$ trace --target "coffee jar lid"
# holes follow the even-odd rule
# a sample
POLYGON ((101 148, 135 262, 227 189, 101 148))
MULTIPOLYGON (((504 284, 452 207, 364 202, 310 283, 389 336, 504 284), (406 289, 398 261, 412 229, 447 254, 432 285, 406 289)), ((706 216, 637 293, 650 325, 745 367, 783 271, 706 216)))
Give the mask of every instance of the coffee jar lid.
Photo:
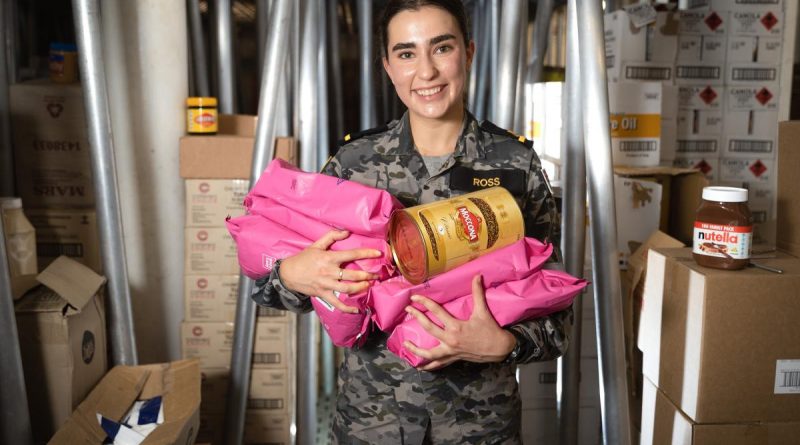
POLYGON ((748 202, 748 190, 742 188, 715 186, 710 186, 708 187, 704 187, 702 194, 702 199, 704 200, 716 202, 748 202))

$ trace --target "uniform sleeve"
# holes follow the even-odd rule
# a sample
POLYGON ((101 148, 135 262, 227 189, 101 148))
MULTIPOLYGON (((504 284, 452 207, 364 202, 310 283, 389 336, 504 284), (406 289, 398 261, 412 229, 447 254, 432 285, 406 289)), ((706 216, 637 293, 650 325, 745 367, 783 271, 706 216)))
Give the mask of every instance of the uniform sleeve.
MULTIPOLYGON (((571 307, 565 310, 546 316, 518 323, 507 328, 515 334, 520 346, 520 351, 515 361, 517 365, 537 361, 546 361, 556 359, 564 354, 569 343, 569 334, 573 320, 573 311, 571 307)), ((526 235, 554 245, 554 253, 551 261, 560 262, 560 218, 548 179, 540 164, 538 157, 534 155, 529 172, 528 183, 528 191, 524 205, 523 214, 525 221, 526 235)))
MULTIPOLYGON (((251 297, 256 304, 263 306, 300 313, 308 312, 312 310, 312 306, 308 295, 290 290, 284 285, 280 277, 279 273, 281 261, 277 261, 273 267, 269 275, 260 279, 256 280, 251 297)), ((323 168, 321 173, 333 176, 340 177, 340 167, 338 161, 332 157, 323 168)))

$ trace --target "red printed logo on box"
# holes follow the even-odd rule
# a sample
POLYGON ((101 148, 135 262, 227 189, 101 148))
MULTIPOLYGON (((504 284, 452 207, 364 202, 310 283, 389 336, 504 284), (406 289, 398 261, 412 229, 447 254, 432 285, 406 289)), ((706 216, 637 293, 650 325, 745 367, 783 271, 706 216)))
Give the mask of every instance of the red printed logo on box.
POLYGON ((773 98, 773 94, 765 87, 759 91, 755 94, 755 98, 763 105, 765 105, 773 98))
POLYGON ((64 108, 62 104, 56 103, 48 103, 46 107, 47 110, 50 115, 54 118, 58 118, 63 111, 64 108))
POLYGON ((706 87, 706 88, 699 93, 699 97, 707 104, 709 104, 713 102, 718 96, 714 89, 709 86, 706 87))
POLYGON ((705 175, 709 175, 708 174, 712 169, 711 165, 706 162, 705 160, 702 160, 696 164, 693 168, 694 168, 700 171, 705 175))
POLYGON ((199 231, 197 234, 197 239, 200 241, 206 241, 208 238, 208 233, 205 231, 199 231))
POLYGON ((198 337, 203 335, 203 328, 200 326, 196 326, 192 328, 192 333, 194 336, 198 336, 198 337))
POLYGON ((199 184, 198 188, 201 193, 208 193, 210 190, 210 186, 207 182, 203 182, 199 184))
POLYGON ((769 12, 763 16, 760 20, 762 24, 767 30, 771 30, 773 27, 777 25, 778 21, 777 17, 771 12, 769 12))
POLYGON ((765 165, 759 160, 758 160, 750 166, 749 169, 756 177, 759 177, 765 173, 767 169, 765 165))
POLYGON ((716 12, 712 12, 711 14, 706 17, 704 21, 709 28, 714 31, 720 26, 721 26, 723 22, 720 16, 716 12))
POLYGON ((207 288, 208 284, 208 283, 207 279, 203 278, 201 278, 197 280, 196 284, 199 289, 203 289, 207 288))

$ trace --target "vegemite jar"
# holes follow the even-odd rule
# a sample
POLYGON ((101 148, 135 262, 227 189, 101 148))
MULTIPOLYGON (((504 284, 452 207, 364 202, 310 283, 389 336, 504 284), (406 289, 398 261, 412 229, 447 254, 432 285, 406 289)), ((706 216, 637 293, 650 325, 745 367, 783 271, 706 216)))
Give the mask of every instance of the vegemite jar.
POLYGON ((191 97, 186 100, 187 110, 187 133, 191 135, 212 135, 216 134, 218 130, 217 116, 217 99, 213 97, 191 97))
POLYGON ((521 211, 512 195, 503 187, 493 187, 456 197, 395 211, 390 221, 389 239, 395 263, 403 276, 411 283, 418 284, 438 274, 445 272, 487 253, 509 245, 524 237, 524 223, 521 211))
POLYGON ((702 200, 697 212, 694 228, 693 243, 693 256, 698 265, 715 268, 730 270, 737 270, 746 267, 749 263, 752 240, 753 224, 752 216, 748 206, 748 190, 740 188, 726 187, 704 187, 702 195, 702 200))

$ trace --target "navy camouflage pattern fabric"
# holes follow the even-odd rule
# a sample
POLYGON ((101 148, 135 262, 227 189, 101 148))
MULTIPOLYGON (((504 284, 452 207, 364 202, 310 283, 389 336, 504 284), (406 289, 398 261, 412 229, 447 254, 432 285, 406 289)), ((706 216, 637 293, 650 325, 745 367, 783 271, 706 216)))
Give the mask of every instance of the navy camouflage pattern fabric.
MULTIPOLYGON (((375 329, 362 347, 345 351, 345 358, 339 373, 339 390, 331 442, 345 444, 520 444, 520 425, 521 405, 515 376, 516 364, 458 362, 436 371, 426 372, 413 368, 386 348, 387 334, 375 329)), ((553 196, 539 159, 531 147, 513 135, 488 123, 480 124, 468 113, 455 151, 437 172, 429 172, 413 144, 407 113, 402 119, 392 122, 382 131, 363 135, 344 145, 323 169, 324 173, 389 191, 408 207, 467 193, 450 187, 450 173, 457 167, 478 171, 517 170, 526 187, 514 194, 523 211, 526 223, 526 235, 559 245, 559 217, 553 196)), ((517 364, 555 359, 566 351, 572 320, 572 308, 552 315, 522 322, 507 328, 514 331, 522 345, 517 364)), ((287 290, 278 278, 279 262, 269 276, 257 281, 253 297, 257 304, 300 312, 311 311, 310 297, 287 290)))

